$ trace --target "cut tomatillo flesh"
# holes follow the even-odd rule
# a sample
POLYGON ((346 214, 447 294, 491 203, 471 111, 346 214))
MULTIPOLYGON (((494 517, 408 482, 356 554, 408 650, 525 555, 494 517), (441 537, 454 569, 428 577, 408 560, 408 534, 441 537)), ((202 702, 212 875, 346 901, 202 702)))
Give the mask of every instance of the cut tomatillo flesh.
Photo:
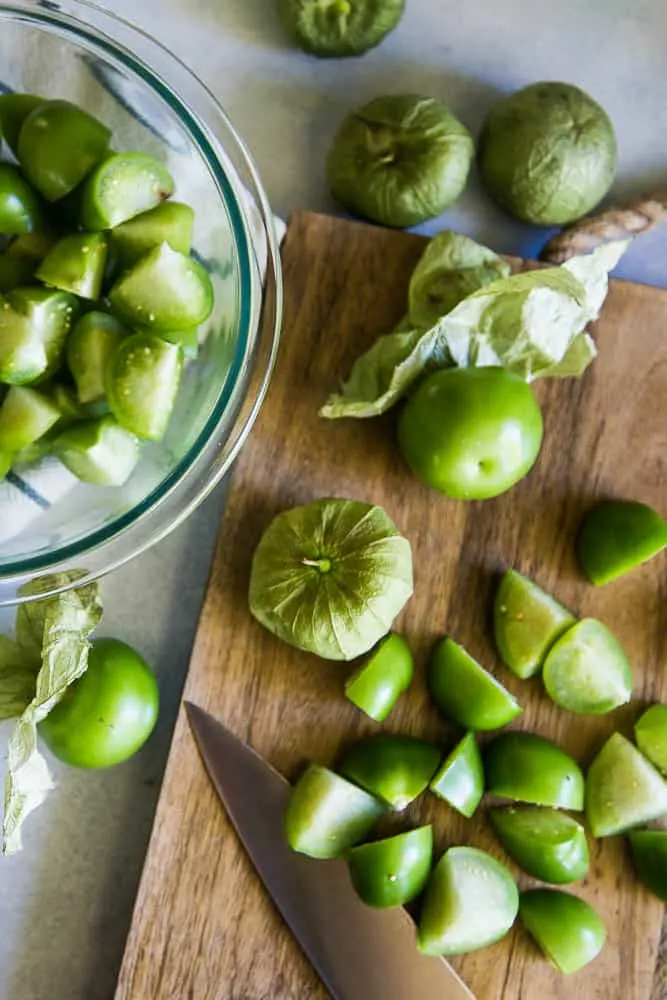
POLYGON ((612 633, 601 622, 590 618, 581 620, 569 628, 558 638, 549 651, 543 666, 543 681, 548 694, 559 707, 578 714, 604 714, 628 702, 632 695, 632 671, 628 660, 622 648, 612 633))
POLYGON ((355 743, 344 755, 337 769, 344 776, 396 810, 403 810, 426 789, 440 761, 441 753, 436 745, 427 741, 407 736, 381 733, 355 743))
POLYGON ((503 574, 495 595, 493 613, 495 642, 501 658, 507 667, 517 676, 524 679, 534 676, 540 669, 549 648, 565 629, 574 624, 576 620, 573 615, 533 581, 514 570, 509 570, 503 574))
POLYGON ((189 205, 174 201, 167 201, 141 213, 114 228, 111 236, 112 244, 118 255, 118 259, 125 265, 132 263, 150 250, 166 242, 173 250, 189 255, 191 249, 194 219, 194 211, 189 205))
POLYGON ((173 250, 165 243, 146 254, 117 280, 111 290, 109 297, 114 308, 124 320, 155 331, 188 329, 195 326, 207 319, 213 309, 213 289, 210 277, 201 265, 190 257, 173 250))
POLYGON ((523 871, 544 882, 555 884, 568 884, 584 877, 589 871, 589 852, 584 828, 570 816, 556 809, 527 805, 490 809, 488 813, 492 825, 500 842, 507 853, 523 871))
POLYGON ((367 836, 379 818, 387 808, 371 795, 325 767, 312 763, 293 787, 288 803, 285 816, 285 830, 288 843, 293 850, 312 857, 326 859, 340 856, 367 836))
POLYGON ((36 262, 24 257, 13 255, 8 251, 0 255, 0 294, 30 283, 35 271, 36 262))
POLYGON ((30 182, 49 202, 61 199, 76 187, 90 171, 106 154, 111 136, 110 130, 98 120, 75 105, 63 100, 52 100, 38 105, 23 121, 19 134, 17 154, 22 170, 30 182))
POLYGON ((17 154, 19 134, 24 121, 31 112, 44 103, 43 97, 30 94, 18 93, 6 93, 0 95, 0 137, 4 139, 13 154, 17 154))
POLYGON ((578 811, 583 810, 585 785, 582 772, 575 760, 555 743, 534 733, 520 731, 501 734, 488 744, 483 755, 487 791, 500 797, 541 805, 578 811))
POLYGON ((609 500, 596 505, 584 518, 579 529, 576 542, 577 557, 582 570, 592 583, 601 586, 618 578, 650 559, 667 546, 667 523, 656 510, 641 502, 622 500, 609 500))
POLYGON ((640 751, 662 772, 667 772, 667 704, 655 704, 646 710, 638 720, 634 726, 635 739, 640 751))
POLYGON ((348 856, 348 865, 353 886, 363 902, 370 906, 384 908, 404 905, 418 896, 425 887, 431 870, 433 850, 433 835, 431 825, 426 825, 389 838, 352 848, 348 856))
POLYGON ((101 292, 107 254, 107 239, 103 233, 72 233, 60 239, 47 254, 35 272, 38 279, 49 285, 87 299, 97 299, 101 292))
POLYGON ((151 334, 138 333, 123 339, 118 345, 109 362, 106 377, 106 390, 111 411, 121 425, 141 437, 159 441, 164 435, 176 400, 182 369, 182 353, 179 347, 151 334))
POLYGON ((432 698, 443 715, 465 728, 476 730, 488 730, 502 727, 521 714, 522 710, 516 699, 459 644, 448 637, 438 642, 430 657, 428 667, 428 683, 432 698))
POLYGON ((0 382, 12 384, 24 384, 51 373, 59 367, 66 339, 76 308, 76 300, 68 293, 35 286, 13 289, 0 299, 0 382))
POLYGON ((139 443, 134 434, 119 425, 112 416, 79 422, 62 432, 53 443, 52 451, 73 474, 82 481, 102 486, 119 486, 124 484, 133 472, 139 460, 139 443))
POLYGON ((94 230, 111 229, 158 205, 173 193, 174 182, 166 167, 152 155, 141 152, 129 152, 110 155, 96 166, 84 183, 81 195, 80 223, 85 229, 94 230))
POLYGON ((474 732, 468 732, 444 760, 429 784, 429 790, 440 798, 446 801, 468 819, 474 814, 483 796, 484 790, 484 775, 481 755, 474 732))
POLYGON ((22 175, 18 168, 8 163, 0 163, 0 233, 8 235, 16 235, 32 233, 44 226, 42 205, 36 193, 22 175))
POLYGON ((649 822, 667 814, 667 784, 646 757, 619 733, 614 733, 603 746, 588 770, 586 781, 586 816, 591 831, 595 837, 605 837, 621 833, 649 822))
POLYGON ((191 360, 197 357, 199 349, 199 330, 197 326, 193 328, 173 331, 156 331, 156 334, 168 342, 179 345, 183 353, 184 359, 191 360))
POLYGON ((347 698, 370 717, 379 722, 384 721, 388 716, 402 693, 407 690, 412 680, 414 672, 413 656, 407 643, 400 634, 392 632, 380 641, 367 659, 350 676, 345 684, 345 693, 347 698))
POLYGON ((499 940, 510 930, 517 916, 519 899, 517 887, 507 868, 485 851, 470 847, 453 847, 446 851, 434 869, 427 886, 418 927, 418 945, 421 952, 430 955, 454 955, 478 950, 499 940))
POLYGON ((129 334, 126 328, 115 316, 94 310, 83 315, 75 324, 67 339, 66 352, 67 364, 76 384, 78 398, 81 403, 88 403, 101 399, 105 393, 105 379, 110 360, 122 340, 129 334))
POLYGON ((592 961, 602 950, 606 937, 605 927, 597 912, 583 899, 560 890, 537 889, 521 892, 519 912, 521 921, 549 960, 561 973, 570 974, 581 969, 592 961))
POLYGON ((28 446, 48 432, 62 416, 59 408, 43 394, 26 386, 11 386, 0 406, 0 451, 12 453, 28 446))
POLYGON ((667 830, 637 830, 631 831, 628 835, 635 869, 640 879, 647 888, 663 901, 667 902, 667 830))

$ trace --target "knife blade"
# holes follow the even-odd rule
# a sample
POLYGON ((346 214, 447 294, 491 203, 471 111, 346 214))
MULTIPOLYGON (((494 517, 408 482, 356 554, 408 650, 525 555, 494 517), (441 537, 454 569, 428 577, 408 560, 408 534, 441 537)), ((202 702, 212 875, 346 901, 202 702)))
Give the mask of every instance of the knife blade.
POLYGON ((379 910, 366 906, 357 898, 343 860, 316 861, 290 850, 283 832, 283 817, 291 785, 255 751, 197 705, 184 702, 188 719, 204 764, 237 833, 272 900, 334 1000, 475 1000, 474 996, 448 963, 439 958, 423 956, 417 949, 414 924, 403 909, 379 910))

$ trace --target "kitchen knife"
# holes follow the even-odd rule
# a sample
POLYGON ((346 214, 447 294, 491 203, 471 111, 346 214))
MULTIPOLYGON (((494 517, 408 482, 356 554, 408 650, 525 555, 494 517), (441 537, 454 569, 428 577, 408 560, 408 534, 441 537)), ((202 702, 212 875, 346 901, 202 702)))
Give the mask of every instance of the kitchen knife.
POLYGON ((334 1000, 475 1000, 473 995, 446 961, 422 955, 417 949, 414 924, 403 909, 376 910, 360 902, 353 888, 344 861, 313 860, 290 850, 283 831, 283 819, 291 785, 251 748, 196 705, 185 702, 188 719, 204 763, 232 823, 275 904, 334 1000))

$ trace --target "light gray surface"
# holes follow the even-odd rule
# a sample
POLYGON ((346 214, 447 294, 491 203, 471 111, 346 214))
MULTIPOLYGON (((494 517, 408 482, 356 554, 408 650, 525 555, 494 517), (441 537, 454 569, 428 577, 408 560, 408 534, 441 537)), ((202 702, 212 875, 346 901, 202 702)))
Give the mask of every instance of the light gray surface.
MULTIPOLYGON (((116 0, 110 4, 120 14, 136 18, 195 68, 221 100, 253 151, 275 210, 285 215, 297 207, 333 210, 323 182, 322 161, 335 124, 351 106, 377 94, 395 90, 418 90, 444 98, 475 132, 493 94, 539 79, 562 79, 581 84, 602 102, 617 125, 620 147, 619 193, 667 181, 667 104, 665 100, 667 16, 664 0, 608 0, 591 4, 576 0, 506 0, 502 4, 488 0, 407 0, 408 11, 399 31, 363 60, 321 63, 293 51, 280 28, 270 0, 116 0)), ((187 663, 223 498, 220 489, 187 524, 150 554, 104 581, 106 615, 104 630, 134 642, 159 669, 163 703, 160 729, 137 759, 106 774, 88 774, 55 767, 59 787, 27 826, 25 852, 11 859, 0 859, 0 1000, 111 1000, 178 699, 187 663)), ((446 216, 446 223, 485 240, 496 249, 527 254, 537 251, 544 234, 510 223, 482 195, 474 178, 458 208, 446 216)), ((634 246, 617 272, 623 276, 667 287, 667 230, 634 246)), ((4 753, 7 726, 0 726, 0 752, 4 753)))

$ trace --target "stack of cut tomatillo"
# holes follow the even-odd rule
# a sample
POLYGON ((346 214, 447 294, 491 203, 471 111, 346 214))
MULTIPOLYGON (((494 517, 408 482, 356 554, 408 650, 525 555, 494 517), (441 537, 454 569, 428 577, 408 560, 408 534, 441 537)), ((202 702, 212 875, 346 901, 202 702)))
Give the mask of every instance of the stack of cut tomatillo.
POLYGON ((178 393, 184 358, 197 354, 199 325, 213 312, 213 288, 208 274, 190 254, 194 213, 189 205, 171 200, 175 182, 161 161, 143 152, 115 152, 110 148, 111 132, 105 125, 72 103, 23 94, 0 94, 0 135, 14 159, 0 162, 0 383, 4 388, 0 411, 0 473, 51 451, 81 480, 100 485, 122 485, 131 474, 139 458, 140 439, 158 441, 164 436, 178 393))

